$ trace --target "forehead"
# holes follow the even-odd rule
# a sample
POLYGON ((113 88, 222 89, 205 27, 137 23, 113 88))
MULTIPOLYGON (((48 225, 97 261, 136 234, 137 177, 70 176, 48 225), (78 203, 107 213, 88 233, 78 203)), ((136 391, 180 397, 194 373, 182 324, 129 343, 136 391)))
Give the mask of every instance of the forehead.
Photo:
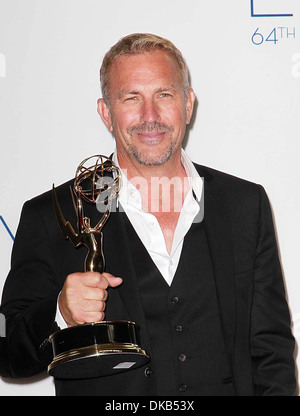
POLYGON ((181 82, 181 74, 177 63, 174 57, 165 51, 157 51, 153 52, 147 52, 136 55, 124 55, 118 58, 113 62, 110 73, 110 82, 111 92, 115 89, 121 89, 130 87, 132 85, 144 87, 156 84, 165 83, 175 85, 181 82))

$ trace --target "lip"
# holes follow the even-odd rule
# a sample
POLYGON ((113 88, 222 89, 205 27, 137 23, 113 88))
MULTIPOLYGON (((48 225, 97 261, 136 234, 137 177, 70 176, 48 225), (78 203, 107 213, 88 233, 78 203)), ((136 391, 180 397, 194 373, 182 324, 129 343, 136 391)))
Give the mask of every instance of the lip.
POLYGON ((155 145, 153 144, 159 144, 166 133, 164 132, 160 132, 154 131, 152 132, 146 132, 138 133, 139 138, 140 138, 143 143, 155 145))

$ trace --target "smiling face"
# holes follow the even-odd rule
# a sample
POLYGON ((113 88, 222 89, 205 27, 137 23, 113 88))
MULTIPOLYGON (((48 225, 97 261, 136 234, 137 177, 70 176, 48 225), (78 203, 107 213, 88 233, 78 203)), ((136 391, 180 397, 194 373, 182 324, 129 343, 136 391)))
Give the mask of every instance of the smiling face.
POLYGON ((132 162, 150 166, 163 164, 171 160, 180 160, 181 144, 185 134, 186 126, 190 121, 195 97, 191 88, 188 93, 188 97, 184 92, 182 78, 175 59, 163 50, 135 55, 124 55, 116 59, 112 66, 110 73, 109 107, 102 98, 98 102, 98 111, 105 124, 115 137, 119 161, 125 166, 132 162))

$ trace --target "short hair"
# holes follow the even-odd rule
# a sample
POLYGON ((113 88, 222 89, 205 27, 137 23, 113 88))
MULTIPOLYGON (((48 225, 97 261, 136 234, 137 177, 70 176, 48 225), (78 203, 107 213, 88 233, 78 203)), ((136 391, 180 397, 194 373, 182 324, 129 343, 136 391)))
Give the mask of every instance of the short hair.
POLYGON ((144 33, 136 33, 124 37, 111 48, 104 57, 100 71, 100 79, 103 98, 106 103, 109 104, 110 83, 109 80, 111 67, 116 59, 124 55, 135 55, 150 52, 160 51, 165 51, 174 57, 180 71, 181 75, 183 88, 185 96, 187 97, 190 86, 190 80, 188 67, 181 53, 172 42, 156 35, 144 33))

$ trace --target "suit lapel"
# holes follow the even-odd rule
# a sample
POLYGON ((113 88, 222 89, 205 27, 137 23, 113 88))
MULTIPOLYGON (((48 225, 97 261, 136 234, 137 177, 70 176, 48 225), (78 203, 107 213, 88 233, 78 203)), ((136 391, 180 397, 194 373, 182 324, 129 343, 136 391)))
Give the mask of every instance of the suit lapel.
POLYGON ((209 247, 211 254, 217 291, 220 314, 224 335, 224 341, 230 356, 234 350, 234 344, 236 324, 236 292, 235 287, 234 264, 232 235, 230 214, 224 191, 214 178, 213 174, 203 167, 196 166, 200 176, 204 178, 204 221, 209 247))

